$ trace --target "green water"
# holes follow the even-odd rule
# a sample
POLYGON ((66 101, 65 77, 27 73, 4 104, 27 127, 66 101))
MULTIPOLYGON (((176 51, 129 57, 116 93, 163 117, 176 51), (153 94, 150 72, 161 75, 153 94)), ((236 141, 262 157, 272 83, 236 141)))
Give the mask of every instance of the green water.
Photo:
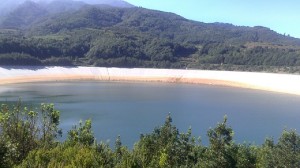
POLYGON ((20 96, 25 104, 30 105, 38 104, 42 102, 49 103, 55 103, 56 107, 61 111, 61 127, 64 133, 80 120, 92 119, 94 132, 97 139, 113 144, 117 135, 121 136, 122 142, 130 147, 138 140, 140 133, 150 133, 157 126, 162 125, 166 116, 170 111, 174 124, 178 127, 180 132, 185 132, 191 125, 193 134, 201 137, 203 144, 207 144, 206 132, 210 127, 214 127, 219 121, 222 121, 224 115, 228 115, 228 122, 232 127, 235 133, 235 140, 241 143, 245 141, 260 144, 264 141, 265 137, 270 136, 276 139, 281 133, 284 128, 289 128, 300 129, 300 97, 296 96, 262 91, 205 85, 174 84, 158 83, 129 83, 107 82, 66 82, 36 83, 0 85, 0 103, 16 101, 20 96))

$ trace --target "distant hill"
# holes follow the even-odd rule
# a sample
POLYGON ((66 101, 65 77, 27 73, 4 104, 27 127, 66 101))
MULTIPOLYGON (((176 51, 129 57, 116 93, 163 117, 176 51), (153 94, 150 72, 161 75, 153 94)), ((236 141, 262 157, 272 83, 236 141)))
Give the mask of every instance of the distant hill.
POLYGON ((46 16, 48 13, 48 11, 39 4, 36 3, 31 1, 27 1, 25 2, 19 6, 14 10, 7 15, 2 22, 3 27, 6 28, 24 28, 32 23, 39 18, 46 16))
POLYGON ((295 38, 290 37, 279 34, 265 27, 253 27, 235 26, 230 24, 218 23, 210 23, 210 24, 192 21, 186 19, 180 16, 174 14, 140 8, 121 9, 115 8, 104 8, 92 6, 86 6, 80 10, 75 12, 56 15, 43 19, 31 26, 29 32, 36 33, 40 33, 41 35, 57 33, 64 29, 72 30, 80 28, 87 28, 100 29, 104 27, 109 27, 121 29, 129 29, 140 32, 146 32, 151 35, 177 41, 199 44, 209 42, 213 42, 233 44, 237 44, 249 42, 265 42, 275 44, 300 45, 300 40, 295 38))
POLYGON ((18 7, 17 6, 24 2, 26 0, 1 0, 0 11, 0 16, 4 16, 6 15, 14 9, 18 7))
POLYGON ((3 1, 7 3, 1 4, 2 12, 0 12, 0 27, 5 28, 26 28, 34 22, 46 16, 50 16, 53 14, 68 12, 72 11, 76 11, 82 8, 82 7, 92 5, 100 7, 107 7, 130 8, 134 6, 124 1, 120 0, 86 0, 82 1, 70 0, 55 0, 41 1, 37 0, 33 1, 27 0, 18 0, 13 3, 10 1, 3 1))
POLYGON ((70 11, 74 11, 78 10, 87 4, 85 3, 80 1, 62 0, 55 0, 48 3, 42 3, 41 5, 51 14, 66 12, 70 11))
MULTIPOLYGON (((9 57, 14 54, 23 59, 34 59, 35 64, 54 65, 83 65, 106 66, 135 67, 194 68, 261 71, 279 69, 279 71, 297 71, 300 64, 300 39, 279 34, 268 28, 259 26, 255 27, 236 26, 224 23, 204 23, 189 20, 175 14, 135 7, 128 5, 115 7, 107 4, 94 5, 73 1, 56 1, 46 4, 26 2, 8 15, 1 25, 4 29, 0 30, 0 59, 13 63, 9 57)), ((121 3, 125 1, 115 1, 121 3)))
MULTIPOLYGON (((128 3, 128 2, 121 0, 84 0, 85 3, 94 5, 97 4, 103 4, 108 5, 114 7, 129 8, 134 7, 134 5, 128 3)), ((76 0, 79 1, 81 0, 76 0)))

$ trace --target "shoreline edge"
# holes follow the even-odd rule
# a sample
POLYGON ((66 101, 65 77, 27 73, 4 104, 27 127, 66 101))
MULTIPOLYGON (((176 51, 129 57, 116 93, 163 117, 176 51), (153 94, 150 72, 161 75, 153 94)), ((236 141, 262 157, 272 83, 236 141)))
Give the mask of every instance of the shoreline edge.
POLYGON ((6 66, 4 67, 0 67, 0 86, 16 83, 36 82, 53 81, 84 80, 111 81, 121 81, 144 82, 155 82, 178 83, 203 84, 212 85, 235 87, 252 89, 268 91, 291 94, 300 96, 300 75, 251 72, 222 71, 204 70, 194 70, 172 69, 161 69, 139 68, 117 68, 95 67, 60 67, 56 66, 50 67, 12 67, 6 66))

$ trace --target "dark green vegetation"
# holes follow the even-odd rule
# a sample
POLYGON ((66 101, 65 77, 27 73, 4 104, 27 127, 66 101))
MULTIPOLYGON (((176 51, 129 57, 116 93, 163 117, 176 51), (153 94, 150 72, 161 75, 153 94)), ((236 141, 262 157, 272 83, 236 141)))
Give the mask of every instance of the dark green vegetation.
POLYGON ((39 109, 32 109, 25 107, 19 102, 14 106, 10 106, 3 104, 0 109, 0 167, 105 167, 193 167, 219 167, 226 168, 237 167, 241 168, 262 167, 300 167, 300 135, 293 130, 289 131, 284 130, 277 143, 270 139, 266 139, 264 143, 260 146, 248 144, 236 144, 233 139, 233 131, 227 124, 227 117, 214 128, 209 129, 207 133, 209 140, 209 145, 205 146, 201 145, 200 139, 193 137, 190 129, 185 133, 179 133, 178 129, 172 124, 172 117, 168 115, 163 125, 154 129, 152 133, 148 134, 142 134, 139 140, 134 146, 132 150, 122 145, 120 136, 116 137, 115 145, 113 149, 103 142, 98 143, 95 139, 93 133, 91 120, 81 122, 68 131, 67 139, 63 142, 57 141, 57 137, 62 133, 59 127, 59 122, 60 112, 55 109, 53 104, 42 104, 39 109))
POLYGON ((100 5, 86 5, 79 2, 65 1, 57 2, 61 4, 43 6, 32 2, 27 2, 16 9, 2 19, 0 34, 0 65, 74 65, 97 66, 138 67, 181 68, 191 68, 260 71, 281 71, 295 73, 300 69, 300 40, 286 35, 282 35, 264 27, 246 27, 220 23, 205 23, 188 20, 178 15, 136 7, 128 8, 118 8, 100 5))

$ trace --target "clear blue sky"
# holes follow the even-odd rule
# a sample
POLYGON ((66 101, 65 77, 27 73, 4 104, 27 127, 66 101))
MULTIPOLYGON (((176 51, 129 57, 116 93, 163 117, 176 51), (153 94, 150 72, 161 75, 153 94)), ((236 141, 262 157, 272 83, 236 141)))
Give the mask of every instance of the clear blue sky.
POLYGON ((268 27, 277 32, 283 34, 289 34, 294 37, 300 38, 300 0, 125 0, 134 5, 146 8, 153 9, 175 13, 189 19, 208 23, 217 22, 231 23, 235 25, 246 26, 263 26, 268 27))

